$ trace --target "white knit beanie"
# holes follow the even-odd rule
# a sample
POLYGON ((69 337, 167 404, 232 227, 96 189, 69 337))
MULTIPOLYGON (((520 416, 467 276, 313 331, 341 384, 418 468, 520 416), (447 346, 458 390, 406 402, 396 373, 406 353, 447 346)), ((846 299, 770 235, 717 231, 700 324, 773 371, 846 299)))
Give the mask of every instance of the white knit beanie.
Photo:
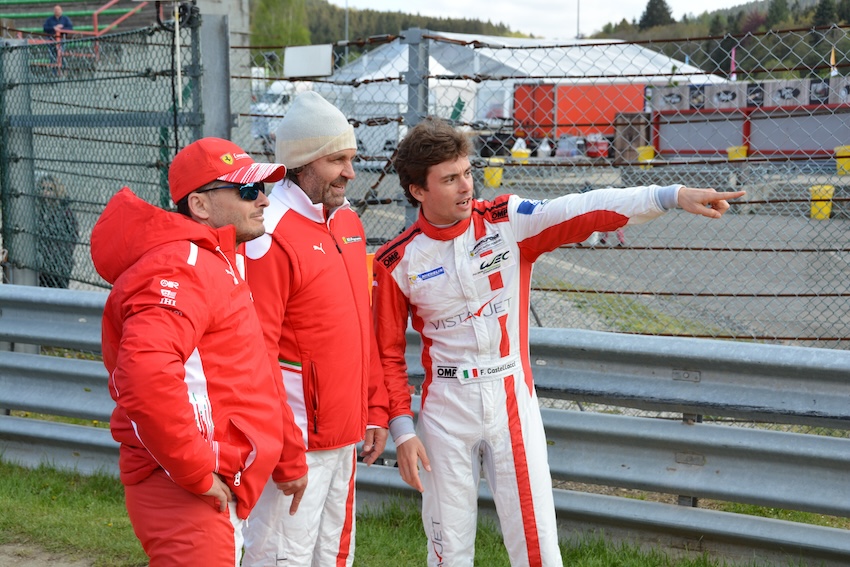
POLYGON ((290 169, 298 168, 324 156, 346 149, 357 149, 353 127, 340 110, 335 107, 315 91, 307 91, 298 95, 280 123, 276 133, 276 147, 275 158, 278 163, 283 163, 290 169))

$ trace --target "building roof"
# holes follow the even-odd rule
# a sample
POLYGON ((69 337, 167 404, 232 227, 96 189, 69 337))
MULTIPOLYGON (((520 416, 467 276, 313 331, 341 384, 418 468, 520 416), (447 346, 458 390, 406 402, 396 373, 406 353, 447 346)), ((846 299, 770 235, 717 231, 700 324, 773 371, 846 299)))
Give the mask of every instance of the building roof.
MULTIPOLYGON (((697 67, 667 56, 641 45, 614 40, 592 40, 580 39, 561 41, 527 38, 504 37, 438 32, 424 32, 425 37, 433 38, 429 46, 429 72, 432 77, 457 80, 475 77, 493 80, 544 80, 576 82, 632 82, 660 84, 675 80, 697 84, 723 82, 724 78, 706 73, 697 67)), ((408 46, 398 38, 369 52, 337 71, 333 76, 334 82, 372 81, 399 77, 408 70, 408 46)))

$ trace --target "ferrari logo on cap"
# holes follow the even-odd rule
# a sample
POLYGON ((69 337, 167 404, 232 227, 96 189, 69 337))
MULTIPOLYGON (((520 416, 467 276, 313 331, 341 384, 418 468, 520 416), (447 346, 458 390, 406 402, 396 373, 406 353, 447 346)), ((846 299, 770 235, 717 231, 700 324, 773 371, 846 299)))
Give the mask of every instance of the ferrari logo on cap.
POLYGON ((234 161, 234 157, 230 153, 226 153, 220 157, 221 161, 223 162, 227 165, 233 165, 234 161))

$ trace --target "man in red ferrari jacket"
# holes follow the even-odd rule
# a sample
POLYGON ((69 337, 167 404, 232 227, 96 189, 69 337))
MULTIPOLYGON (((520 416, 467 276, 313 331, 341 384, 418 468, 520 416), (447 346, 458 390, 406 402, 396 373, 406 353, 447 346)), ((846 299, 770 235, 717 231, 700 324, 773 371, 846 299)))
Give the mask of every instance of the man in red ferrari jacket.
POLYGON ((287 177, 274 186, 265 215, 266 234, 246 244, 246 276, 254 296, 267 347, 277 357, 290 404, 307 446, 309 487, 296 515, 287 514, 288 498, 269 483, 245 528, 245 552, 242 567, 266 567, 284 559, 287 566, 352 565, 354 554, 354 491, 357 443, 365 438, 362 456, 371 465, 383 450, 388 434, 388 401, 371 318, 364 229, 345 197, 346 183, 355 177, 352 162, 357 149, 354 132, 344 115, 316 92, 305 92, 298 96, 280 124, 276 136, 276 160, 288 165, 287 177))
POLYGON ((248 286, 242 278, 237 245, 263 234, 263 211, 268 205, 262 181, 279 181, 286 172, 284 165, 255 163, 241 148, 225 140, 205 137, 177 153, 169 170, 170 192, 179 212, 166 212, 136 197, 128 188, 121 189, 110 201, 93 229, 91 243, 93 264, 104 279, 114 285, 104 308, 102 348, 111 394, 116 403, 110 424, 113 436, 120 444, 119 466, 130 520, 152 565, 202 565, 206 567, 233 567, 238 565, 242 544, 241 527, 271 475, 293 498, 292 512, 297 508, 307 482, 304 448, 273 362, 262 343, 262 333, 248 286))

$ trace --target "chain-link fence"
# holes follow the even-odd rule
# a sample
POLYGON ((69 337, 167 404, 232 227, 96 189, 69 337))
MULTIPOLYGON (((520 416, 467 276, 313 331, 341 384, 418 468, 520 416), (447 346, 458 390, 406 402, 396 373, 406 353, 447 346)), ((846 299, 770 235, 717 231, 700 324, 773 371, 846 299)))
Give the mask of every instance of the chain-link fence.
POLYGON ((108 287, 92 267, 89 242, 92 228, 108 199, 124 185, 149 202, 164 207, 170 206, 166 171, 176 149, 199 137, 201 121, 199 85, 200 67, 195 28, 180 30, 180 41, 175 43, 173 26, 163 25, 124 33, 58 41, 41 38, 6 41, 0 49, 2 131, 0 135, 0 178, 2 182, 2 248, 9 254, 5 260, 17 269, 37 271, 39 285, 53 287, 108 287))
POLYGON ((602 187, 677 183, 726 191, 745 189, 747 194, 720 222, 675 212, 646 225, 628 226, 622 234, 594 235, 586 242, 545 255, 535 267, 532 324, 664 335, 728 338, 847 349, 850 243, 847 192, 850 168, 850 93, 848 28, 834 28, 638 43, 587 40, 561 45, 528 39, 488 38, 414 30, 391 36, 334 45, 336 67, 333 76, 309 80, 283 79, 284 47, 250 49, 251 68, 236 73, 253 79, 231 95, 236 99, 252 98, 250 113, 243 113, 234 138, 261 159, 273 159, 275 128, 297 91, 316 90, 342 109, 356 127, 360 147, 357 177, 349 186, 348 196, 360 213, 373 248, 399 233, 411 218, 388 160, 407 127, 429 114, 452 120, 473 140, 476 187, 482 198, 509 192, 540 199, 602 187))

